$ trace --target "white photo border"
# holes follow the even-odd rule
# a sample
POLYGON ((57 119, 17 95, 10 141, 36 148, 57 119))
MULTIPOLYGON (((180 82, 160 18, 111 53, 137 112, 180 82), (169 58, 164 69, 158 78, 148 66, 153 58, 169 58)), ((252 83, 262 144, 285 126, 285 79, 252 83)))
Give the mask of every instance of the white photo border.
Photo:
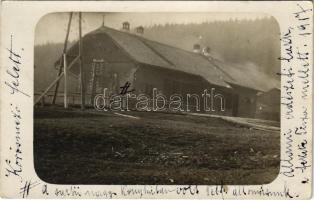
POLYGON ((2 197, 29 198, 115 198, 134 199, 138 198, 149 199, 155 198, 162 199, 168 198, 180 199, 184 198, 205 199, 270 199, 275 198, 280 199, 306 199, 311 197, 312 193, 312 86, 313 60, 313 3, 309 1, 267 1, 253 2, 227 1, 213 2, 199 1, 195 2, 191 1, 3 1, 1 5, 1 91, 1 132, 0 191, 2 197), (36 25, 42 17, 50 13, 61 12, 175 12, 260 12, 268 14, 274 17, 280 25, 281 37, 281 54, 283 58, 289 55, 289 48, 292 52, 294 59, 281 61, 281 95, 283 99, 290 94, 293 100, 292 107, 281 104, 281 161, 280 174, 271 184, 237 186, 233 185, 223 186, 191 186, 186 190, 187 186, 164 185, 156 186, 130 185, 60 185, 46 183, 39 178, 34 170, 33 153, 33 127, 34 41, 36 25), (20 92, 13 93, 5 82, 12 81, 5 71, 12 66, 12 62, 9 58, 11 45, 20 56, 19 87, 20 92), (11 151, 10 148, 19 148, 21 152, 18 156, 22 156, 19 163, 23 172, 17 172, 18 175, 5 177, 8 160, 16 162, 16 153, 11 151), (15 111, 21 116, 17 131, 15 111), (298 59, 299 53, 306 53, 307 60, 298 59), (301 171, 302 159, 308 167, 301 171), (300 127, 304 128, 303 134, 296 134, 300 127), (301 70, 306 70, 306 78, 301 78, 302 74, 301 70), (304 67, 304 61, 310 64, 304 67), (308 85, 306 92, 304 88, 307 83, 308 85), (308 96, 303 98, 304 91, 308 96), (288 86, 293 83, 293 89, 288 86), (301 12, 308 9, 312 11, 301 12), (59 191, 63 191, 63 197, 59 191), (27 191, 27 186, 31 187, 27 191))

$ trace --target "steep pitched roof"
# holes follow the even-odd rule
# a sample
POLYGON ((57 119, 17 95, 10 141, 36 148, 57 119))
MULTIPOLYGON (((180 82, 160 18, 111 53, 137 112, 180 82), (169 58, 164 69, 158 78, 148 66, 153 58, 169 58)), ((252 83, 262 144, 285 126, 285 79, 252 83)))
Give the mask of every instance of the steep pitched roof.
POLYGON ((108 27, 103 26, 83 36, 83 37, 100 34, 106 34, 114 41, 119 48, 124 50, 126 54, 138 63, 146 64, 184 72, 203 77, 207 81, 212 84, 230 88, 232 84, 260 91, 267 91, 272 88, 276 87, 280 87, 280 83, 261 72, 254 70, 247 65, 236 65, 223 62, 214 58, 208 57, 171 46, 147 39, 143 37, 123 31, 116 30, 108 27))
POLYGON ((177 48, 173 47, 153 41, 144 38, 136 35, 102 26, 98 29, 88 34, 100 34, 104 33, 109 35, 116 43, 119 46, 125 50, 132 58, 138 62, 151 65, 184 72, 200 76, 210 83, 220 86, 227 87, 232 87, 223 80, 221 73, 214 68, 209 62, 200 55, 177 48))

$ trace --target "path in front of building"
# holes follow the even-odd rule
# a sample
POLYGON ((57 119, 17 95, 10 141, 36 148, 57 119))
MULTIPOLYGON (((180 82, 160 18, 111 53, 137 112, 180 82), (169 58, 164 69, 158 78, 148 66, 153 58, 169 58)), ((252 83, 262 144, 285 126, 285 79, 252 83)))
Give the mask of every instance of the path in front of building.
MULTIPOLYGON (((208 114, 202 113, 184 112, 180 114, 183 114, 195 116, 207 117, 214 118, 218 118, 231 123, 235 124, 236 126, 243 127, 247 127, 252 129, 268 131, 273 131, 277 132, 280 131, 280 122, 276 121, 261 119, 250 118, 238 117, 227 116, 219 115, 208 114)), ((144 113, 143 112, 137 111, 132 111, 128 112, 113 112, 115 115, 119 115, 125 117, 136 119, 140 119, 141 118, 137 115, 140 113, 144 113), (126 113, 132 113, 132 115, 128 114, 123 114, 126 113)), ((87 110, 83 112, 85 112, 93 114, 97 114, 99 115, 106 114, 106 111, 105 113, 93 110, 87 110)))
POLYGON ((197 116, 203 116, 210 117, 219 118, 232 123, 251 128, 258 130, 275 131, 280 131, 280 122, 273 121, 269 120, 259 119, 250 118, 234 117, 228 116, 216 115, 200 113, 185 113, 187 114, 197 116))
MULTIPOLYGON (((201 113, 200 113, 185 112, 181 114, 185 114, 195 116, 207 117, 214 118, 218 118, 231 123, 235 124, 236 126, 240 126, 247 127, 252 129, 268 131, 273 131, 277 132, 280 131, 280 122, 276 121, 261 119, 249 118, 239 117, 225 116, 221 115, 217 115, 201 113)), ((117 112, 114 112, 114 114, 122 116, 137 119, 141 118, 136 114, 141 112, 133 111, 132 110, 132 115, 128 115, 117 112)), ((99 112, 93 110, 89 110, 88 113, 94 113, 101 114, 103 113, 99 112)))

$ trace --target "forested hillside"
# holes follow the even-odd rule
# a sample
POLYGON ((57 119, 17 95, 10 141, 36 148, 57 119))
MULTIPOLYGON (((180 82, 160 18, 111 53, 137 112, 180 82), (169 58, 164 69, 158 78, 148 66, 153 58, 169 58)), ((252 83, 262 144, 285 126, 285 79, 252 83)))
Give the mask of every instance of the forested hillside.
POLYGON ((199 43, 203 46, 209 46, 213 55, 225 61, 239 63, 252 62, 258 66, 261 70, 273 76, 280 70, 280 63, 278 59, 280 56, 280 32, 279 27, 274 18, 262 18, 264 19, 250 20, 242 20, 218 21, 199 24, 176 24, 156 25, 146 28, 145 33, 145 37, 154 40, 191 51, 194 43, 199 43))

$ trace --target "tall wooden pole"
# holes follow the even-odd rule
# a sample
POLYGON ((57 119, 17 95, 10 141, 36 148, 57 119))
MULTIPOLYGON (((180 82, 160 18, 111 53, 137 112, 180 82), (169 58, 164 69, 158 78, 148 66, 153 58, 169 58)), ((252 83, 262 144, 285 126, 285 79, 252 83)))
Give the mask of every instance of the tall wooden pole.
POLYGON ((64 108, 68 108, 68 101, 67 97, 68 99, 67 92, 67 60, 65 52, 63 55, 63 59, 64 63, 63 64, 64 68, 63 66, 64 72, 64 108))
POLYGON ((93 104, 94 101, 94 97, 96 92, 96 80, 97 82, 96 77, 96 71, 97 63, 95 62, 93 62, 92 69, 92 84, 91 93, 90 104, 93 104))
POLYGON ((81 88, 81 109, 85 109, 85 86, 84 71, 83 64, 82 45, 82 28, 81 24, 82 24, 81 16, 81 12, 79 12, 79 59, 80 74, 81 88))
MULTIPOLYGON (((67 31, 65 39, 64 46, 63 50, 62 55, 66 53, 67 48, 68 40, 71 24, 73 13, 71 12, 69 16, 68 26, 67 27, 67 31)), ((59 80, 56 84, 54 94, 52 101, 52 104, 55 104, 57 94, 59 86, 59 80)), ((61 65, 59 69, 58 76, 57 76, 58 78, 61 74, 63 70, 63 66, 64 62, 61 61, 61 65)), ((63 56, 62 57, 63 59, 63 56)))

